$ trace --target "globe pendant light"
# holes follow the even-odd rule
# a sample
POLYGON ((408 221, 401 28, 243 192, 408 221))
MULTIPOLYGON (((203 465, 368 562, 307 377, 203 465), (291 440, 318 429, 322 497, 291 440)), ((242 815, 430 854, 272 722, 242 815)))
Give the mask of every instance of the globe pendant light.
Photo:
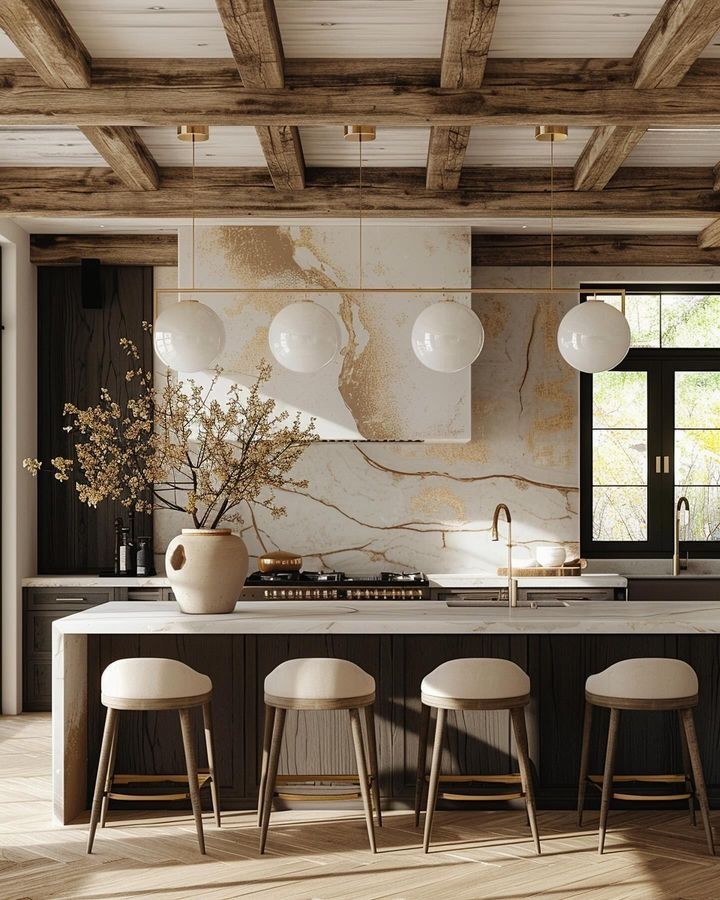
MULTIPOLYGON (((622 361, 629 350, 631 338, 629 326, 623 312, 595 298, 575 306, 566 313, 558 327, 557 342, 560 353, 567 363, 577 370, 586 373, 595 373, 612 369, 622 361)), ((550 142, 550 290, 554 290, 554 142, 567 139, 567 130, 566 126, 537 126, 535 134, 536 140, 550 142)))
POLYGON ((612 369, 622 361, 629 350, 631 338, 630 328, 626 318, 621 311, 599 299, 590 299, 570 309, 561 321, 558 331, 558 347, 563 358, 574 368, 585 373, 596 373, 612 369))
MULTIPOLYGON (((225 330, 221 318, 210 307, 194 299, 184 299, 170 306, 156 317, 153 332, 155 353, 166 366, 176 371, 191 373, 208 369, 215 363, 223 351, 225 342, 225 330)), ((209 139, 209 126, 178 126, 177 139, 192 143, 192 288, 195 289, 195 144, 209 139)))
POLYGON ((413 325, 411 340, 412 348, 419 361, 425 366, 433 371, 445 373, 456 373, 470 366, 478 357, 482 349, 484 341, 484 331, 481 321, 469 307, 455 302, 441 301, 428 307, 419 314, 413 325))
POLYGON ((329 364, 336 356, 340 340, 340 333, 336 319, 328 310, 316 303, 307 301, 301 301, 285 306, 274 318, 270 326, 268 337, 270 349, 275 359, 285 368, 293 372, 304 374, 316 373, 329 364))

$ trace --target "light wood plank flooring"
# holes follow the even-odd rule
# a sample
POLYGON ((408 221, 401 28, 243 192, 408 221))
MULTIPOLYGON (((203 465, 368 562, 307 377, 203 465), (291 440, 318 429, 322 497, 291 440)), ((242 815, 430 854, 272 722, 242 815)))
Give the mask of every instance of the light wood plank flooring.
MULTIPOLYGON (((50 718, 45 715, 26 715, 0 719, 0 898, 10 900, 65 898, 181 900, 188 898, 220 900, 260 897, 269 900, 331 898, 434 900, 524 900, 530 898, 593 900, 720 898, 720 861, 706 857, 702 829, 689 827, 686 813, 612 812, 606 855, 596 853, 596 813, 588 814, 588 830, 577 832, 572 813, 539 812, 543 856, 535 857, 522 812, 437 812, 431 854, 421 853, 421 833, 413 829, 410 813, 389 813, 378 835, 379 855, 371 857, 361 813, 291 812, 273 814, 267 854, 259 858, 254 813, 225 814, 221 831, 206 817, 207 858, 199 855, 191 816, 112 812, 107 829, 98 832, 93 856, 85 855, 86 824, 61 828, 52 824, 50 797, 50 718)), ((720 813, 715 812, 716 841, 720 841, 720 813)))

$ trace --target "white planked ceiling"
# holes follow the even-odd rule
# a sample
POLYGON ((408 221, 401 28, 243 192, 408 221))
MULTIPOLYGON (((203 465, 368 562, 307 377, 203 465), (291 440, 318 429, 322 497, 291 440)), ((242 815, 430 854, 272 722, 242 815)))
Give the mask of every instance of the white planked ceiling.
POLYGON ((28 128, 16 127, 0 127, 0 166, 106 166, 105 162, 92 145, 77 128, 53 126, 28 128))
MULTIPOLYGON (((497 127, 489 128, 477 127, 472 129, 464 163, 468 165, 519 166, 550 166, 550 143, 535 141, 533 127, 497 127)), ((569 130, 568 139, 554 144, 554 160, 556 166, 573 166, 593 131, 591 128, 576 127, 569 130)))
POLYGON ((635 166, 713 166, 720 161, 720 128, 690 128, 688 129, 652 129, 647 132, 626 160, 624 165, 635 166))
MULTIPOLYGON (((285 54, 289 57, 440 57, 446 5, 443 0, 275 0, 285 54)), ((501 0, 490 56, 503 57, 631 57, 661 6, 663 0, 501 0)), ((230 50, 214 0, 58 0, 60 6, 94 57, 231 57, 230 50)), ((18 56, 16 49, 0 34, 0 56, 18 56)), ((720 56, 717 37, 702 55, 720 56)))
MULTIPOLYGON (((430 129, 422 127, 394 128, 386 128, 378 127, 375 141, 362 144, 363 166, 425 166, 427 157, 430 129)), ((306 163, 310 166, 330 166, 357 167, 359 163, 359 144, 346 141, 342 127, 329 126, 301 127, 300 133, 306 163)))
MULTIPOLYGON (((266 166, 265 158, 255 128, 246 126, 211 127, 209 141, 196 144, 195 159, 197 166, 245 167, 266 166)), ((190 166, 192 162, 192 145, 178 140, 175 127, 153 127, 137 129, 159 165, 164 166, 190 166)))

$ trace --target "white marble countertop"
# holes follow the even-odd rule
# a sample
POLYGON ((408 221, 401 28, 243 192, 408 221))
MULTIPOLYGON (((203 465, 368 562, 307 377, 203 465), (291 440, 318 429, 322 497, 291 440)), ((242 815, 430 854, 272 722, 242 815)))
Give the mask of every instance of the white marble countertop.
POLYGON ((101 587, 112 588, 116 587, 137 588, 163 588, 171 586, 166 576, 150 576, 126 577, 87 575, 38 575, 24 578, 22 582, 22 587, 78 588, 101 587))
MULTIPOLYGON (((170 586, 169 580, 163 576, 141 577, 109 577, 74 575, 43 575, 24 578, 22 582, 23 587, 49 587, 58 588, 91 587, 161 588, 170 586)), ((519 578, 519 585, 523 587, 564 587, 575 590, 579 587, 626 587, 628 578, 615 574, 596 573, 577 576, 551 577, 547 576, 519 578)), ((432 588, 467 588, 501 587, 507 584, 507 577, 483 573, 428 574, 432 588)))
POLYGON ((548 634, 661 634, 720 633, 720 602, 688 602, 628 602, 576 601, 567 607, 531 609, 450 608, 442 601, 401 602, 364 602, 360 604, 326 601, 303 602, 299 601, 243 602, 236 605, 235 612, 227 615, 195 616, 182 614, 175 603, 146 601, 107 603, 57 620, 53 626, 57 637, 69 634, 278 634, 301 633, 387 634, 524 633, 548 634))

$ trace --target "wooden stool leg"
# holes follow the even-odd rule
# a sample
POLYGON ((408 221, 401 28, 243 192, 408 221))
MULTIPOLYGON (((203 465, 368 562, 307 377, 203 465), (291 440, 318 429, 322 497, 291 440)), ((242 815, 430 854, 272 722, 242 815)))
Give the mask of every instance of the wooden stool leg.
POLYGON ((613 779, 616 744, 620 713, 619 709, 611 708, 605 760, 600 816, 598 852, 602 854, 604 849, 607 821, 610 801, 613 791, 613 779))
POLYGON ((189 708, 179 709, 179 715, 181 727, 188 779, 188 784, 200 852, 206 854, 203 829, 201 804, 198 781, 197 766, 194 747, 190 713, 189 708))
POLYGON ((705 782, 696 734, 692 709, 683 709, 680 713, 686 738, 692 767, 694 784, 698 799, 706 835, 707 846, 710 855, 715 855, 712 831, 709 815, 709 808, 705 782))
POLYGON ((100 820, 100 827, 104 828, 106 824, 106 820, 109 803, 109 794, 112 788, 115 766, 117 750, 117 739, 119 719, 119 715, 117 712, 114 719, 113 729, 111 737, 111 749, 110 753, 107 773, 105 781, 100 820))
POLYGON ((683 770, 686 780, 686 787, 689 791, 691 795, 688 799, 689 813, 689 821, 692 826, 696 825, 695 805, 694 801, 695 789, 692 771, 692 767, 682 717, 678 710, 678 717, 683 766, 683 770))
POLYGON ((359 712, 358 708, 351 708, 349 712, 352 733, 361 792, 370 846, 373 853, 377 852, 375 837, 370 795, 368 774, 366 765, 359 712))
POLYGON ((108 708, 107 710, 97 774, 92 806, 87 848, 87 853, 91 854, 95 835, 101 811, 104 787, 106 780, 112 746, 112 737, 115 727, 117 713, 116 709, 108 708))
POLYGON ((374 705, 370 705, 363 708, 365 723, 365 729, 367 733, 368 761, 371 783, 371 792, 376 821, 378 827, 382 827, 382 815, 380 801, 377 747, 375 726, 374 705))
POLYGON ((204 729, 209 772, 211 780, 210 785, 212 802, 215 819, 217 827, 221 827, 221 820, 219 802, 218 787, 216 777, 214 741, 211 704, 208 700, 202 707, 204 729))
POLYGON ((278 708, 275 710, 268 766, 264 788, 260 843, 259 853, 264 854, 275 786, 286 713, 285 708, 278 708))
POLYGON ((416 777, 415 804, 414 812, 415 814, 415 828, 419 826, 420 815, 425 784, 427 745, 430 715, 430 707, 421 703, 422 708, 421 713, 421 719, 418 740, 418 747, 416 777))
POLYGON ((585 706, 582 739, 581 758, 578 789, 577 814, 577 821, 578 827, 582 827, 587 781, 589 758, 591 730, 593 710, 592 704, 586 701, 585 706))
POLYGON ((541 850, 536 819, 535 799, 532 768, 530 763, 524 707, 515 707, 510 710, 511 719, 518 753, 518 759, 526 802, 526 807, 531 831, 534 841, 537 854, 541 855, 541 850))
POLYGON ((437 799, 444 733, 446 717, 446 710, 438 707, 436 721, 429 783, 426 806, 426 813, 424 830, 423 847, 425 853, 429 852, 430 841, 435 808, 437 799))
POLYGON ((272 735, 275 712, 275 708, 267 705, 266 704, 264 714, 263 740, 262 747, 261 768, 258 792, 258 827, 261 827, 262 823, 265 788, 272 735))

